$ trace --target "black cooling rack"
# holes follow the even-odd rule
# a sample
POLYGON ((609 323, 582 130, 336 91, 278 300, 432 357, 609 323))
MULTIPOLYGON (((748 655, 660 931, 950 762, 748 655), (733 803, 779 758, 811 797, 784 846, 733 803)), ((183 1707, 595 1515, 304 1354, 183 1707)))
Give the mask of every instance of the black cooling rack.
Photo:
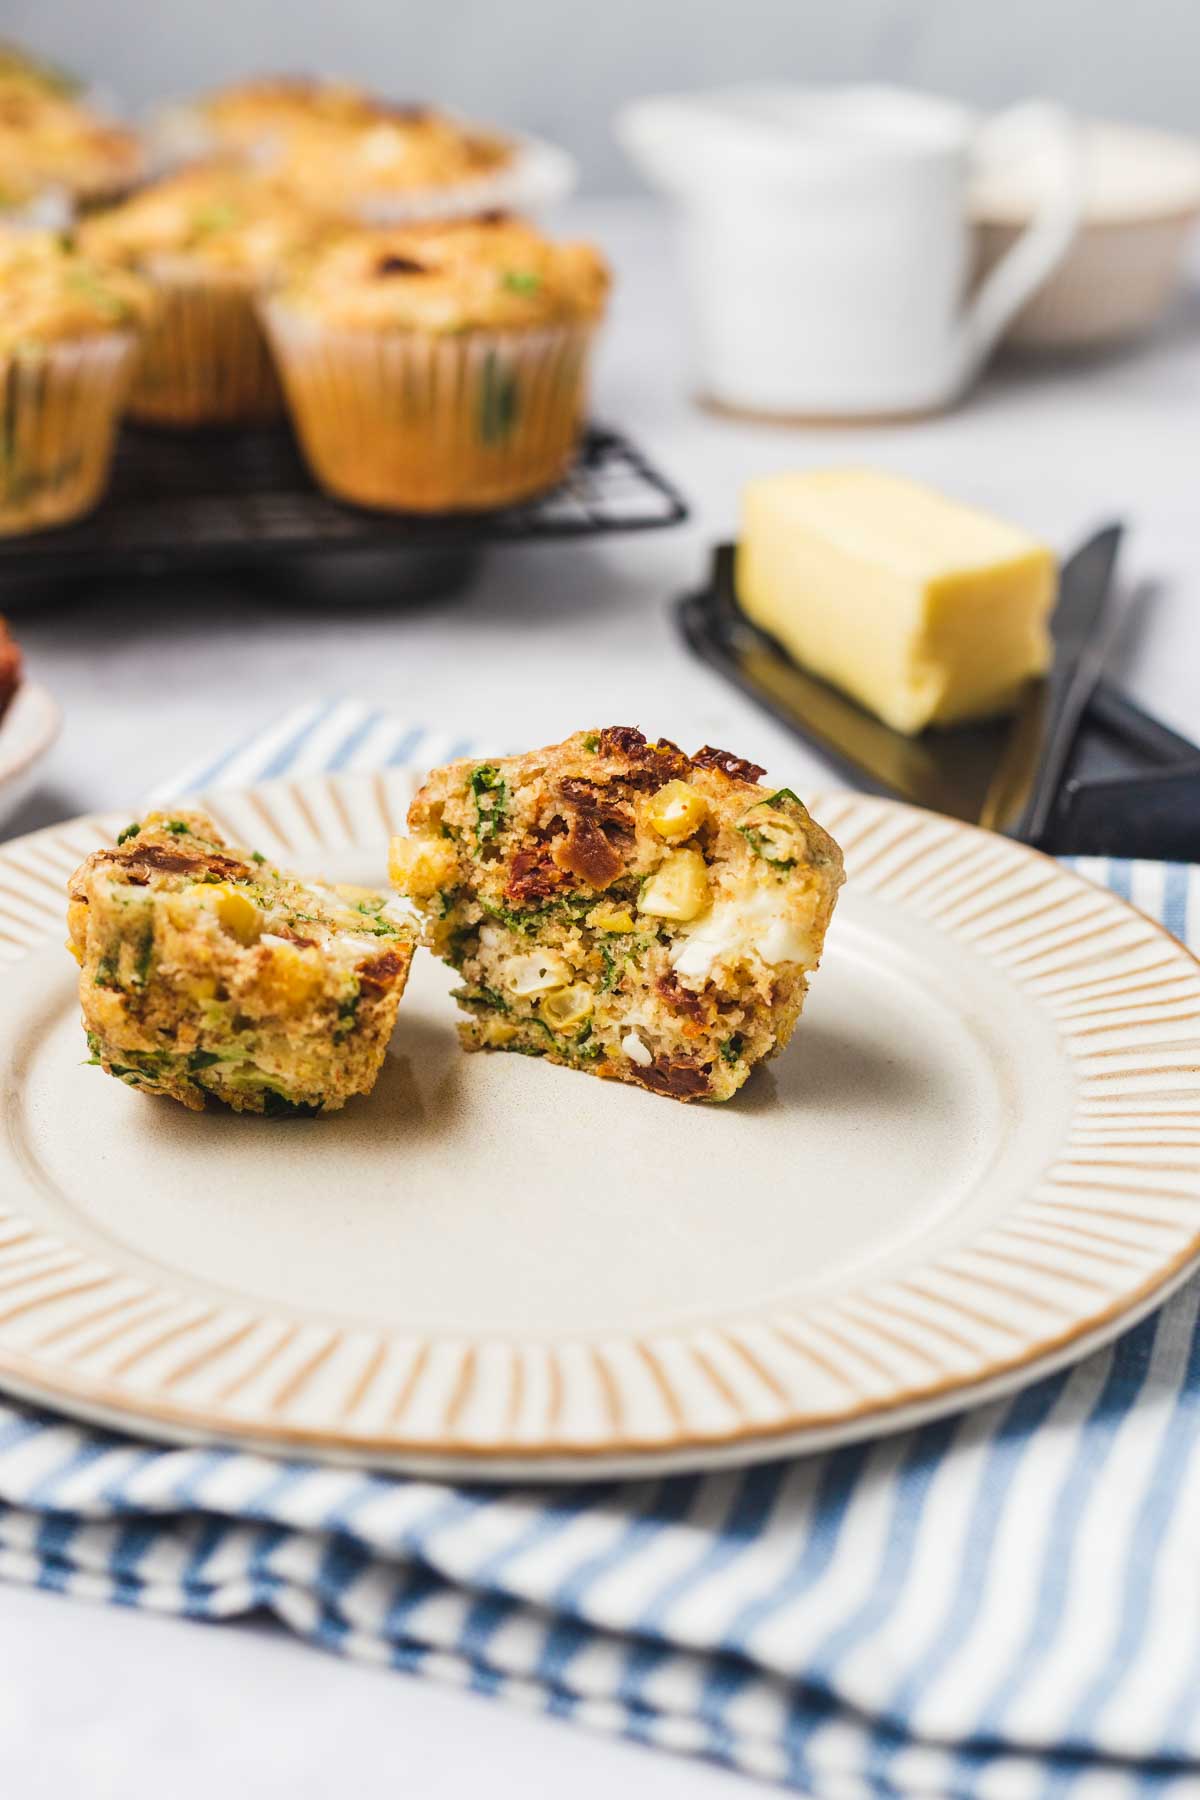
POLYGON ((675 488, 626 437, 595 425, 584 434, 575 463, 562 485, 535 501, 479 514, 388 515, 359 510, 331 499, 316 487, 286 429, 179 434, 128 429, 119 442, 110 488, 98 509, 75 525, 0 541, 0 584, 79 577, 101 578, 169 570, 173 573, 264 563, 298 554, 415 548, 465 549, 495 542, 569 538, 670 526, 687 517, 687 507, 675 488))

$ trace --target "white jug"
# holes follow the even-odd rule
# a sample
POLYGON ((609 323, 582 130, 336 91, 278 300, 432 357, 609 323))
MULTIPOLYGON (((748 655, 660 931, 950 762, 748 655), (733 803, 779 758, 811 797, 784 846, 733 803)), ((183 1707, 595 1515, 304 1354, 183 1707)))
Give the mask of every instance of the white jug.
POLYGON ((1074 127, 1058 109, 1032 103, 1003 118, 1015 144, 1026 120, 1050 137, 1059 167, 1038 214, 971 300, 967 296, 972 252, 967 195, 976 122, 965 108, 931 96, 885 87, 813 88, 758 88, 641 100, 618 115, 617 136, 645 176, 680 205, 701 385, 708 398, 736 409, 781 415, 862 417, 926 412, 952 403, 977 375, 1010 319, 1058 265, 1071 245, 1082 211, 1082 167, 1074 127))

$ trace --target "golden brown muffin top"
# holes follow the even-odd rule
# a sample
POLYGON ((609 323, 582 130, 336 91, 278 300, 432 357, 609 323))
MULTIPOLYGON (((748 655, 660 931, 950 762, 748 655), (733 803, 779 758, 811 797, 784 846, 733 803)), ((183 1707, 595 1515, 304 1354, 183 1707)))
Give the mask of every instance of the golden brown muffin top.
POLYGON ((252 172, 220 163, 186 170, 155 183, 119 205, 93 216, 82 225, 79 238, 87 250, 101 259, 164 273, 178 260, 216 275, 260 281, 275 276, 289 257, 315 243, 330 226, 309 207, 252 172))
POLYGON ((521 329, 597 318, 604 309, 610 275, 601 254, 589 243, 551 241, 525 222, 502 214, 399 227, 361 228, 344 232, 295 267, 280 296, 289 308, 337 327, 372 330, 411 329, 447 334, 482 329, 521 329))
POLYGON ((97 198, 120 191, 140 178, 144 160, 140 142, 135 133, 104 119, 68 95, 17 70, 9 72, 0 63, 0 205, 18 206, 48 189, 62 189, 81 199, 97 198))
POLYGON ((345 126, 363 124, 372 117, 378 104, 366 90, 347 82, 299 76, 265 76, 227 85, 202 96, 192 105, 213 134, 228 147, 252 151, 279 134, 318 120, 345 126))
POLYGON ((46 344, 82 339, 119 330, 139 329, 153 310, 152 292, 136 275, 100 264, 74 248, 60 235, 49 231, 8 231, 0 231, 0 357, 36 349, 46 344))
POLYGON ((503 136, 453 119, 429 106, 388 101, 351 82, 271 75, 219 89, 191 103, 168 109, 163 119, 168 143, 185 155, 226 152, 247 157, 314 203, 333 209, 354 209, 365 199, 385 199, 477 180, 508 165, 514 147, 503 136))
POLYGON ((504 169, 513 160, 513 145, 504 137, 457 121, 426 107, 377 104, 369 116, 352 124, 317 115, 292 127, 271 166, 280 180, 292 185, 329 207, 351 211, 365 204, 378 204, 478 181, 504 169))

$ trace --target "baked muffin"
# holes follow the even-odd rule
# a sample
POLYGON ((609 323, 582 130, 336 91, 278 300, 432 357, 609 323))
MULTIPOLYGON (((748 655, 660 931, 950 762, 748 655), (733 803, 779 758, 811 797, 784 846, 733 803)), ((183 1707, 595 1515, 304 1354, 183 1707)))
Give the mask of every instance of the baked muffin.
POLYGON ((281 416, 282 400, 274 366, 254 308, 256 293, 278 277, 288 257, 316 240, 327 225, 308 207, 245 170, 219 165, 188 170, 152 185, 125 202, 84 222, 80 241, 94 256, 141 272, 154 286, 160 300, 154 329, 146 337, 130 399, 131 416, 148 423, 181 427, 262 422, 281 416))
POLYGON ((365 124, 373 117, 377 103, 367 90, 348 82, 304 76, 268 75, 229 84, 192 98, 159 108, 150 130, 160 162, 169 164, 232 156, 261 168, 284 150, 290 134, 318 121, 348 129, 365 124))
POLYGON ((376 103, 371 116, 352 122, 316 114, 288 132, 271 166, 278 179, 329 209, 366 222, 401 223, 423 217, 460 215, 486 205, 494 197, 491 186, 515 161, 515 144, 500 134, 459 122, 431 107, 376 103))
POLYGON ((160 117, 156 137, 166 159, 176 161, 231 154, 249 161, 307 201, 357 221, 389 222, 465 213, 510 199, 502 184, 521 158, 522 146, 501 133, 458 120, 430 106, 394 103, 347 82, 303 77, 271 76, 234 84, 166 110, 160 117))
POLYGON ((127 272, 105 268, 69 246, 58 234, 41 231, 0 231, 0 536, 61 524, 87 511, 99 498, 110 467, 115 431, 137 355, 138 334, 153 315, 153 297, 144 283, 127 272))
POLYGON ((417 226, 357 229, 344 233, 297 267, 284 285, 261 306, 300 441, 317 480, 337 496, 368 507, 428 512, 498 507, 553 487, 567 470, 583 418, 589 350, 610 284, 604 261, 589 244, 552 242, 524 222, 500 214, 417 226))
POLYGON ((77 84, 67 75, 28 56, 14 46, 0 43, 0 210, 12 212, 58 196, 68 208, 109 198, 128 190, 144 174, 145 154, 137 134, 102 116, 79 97, 77 84))
POLYGON ((152 813, 122 832, 114 847, 97 851, 76 871, 69 884, 69 947, 79 963, 83 1021, 94 1060, 108 1072, 145 1093, 168 1095, 196 1111, 212 1096, 239 1111, 284 1115, 332 1112, 376 1082, 404 989, 413 949, 410 931, 377 893, 307 884, 273 866, 257 853, 230 846, 202 813, 152 813))
POLYGON ((426 944, 460 973, 456 998, 468 1017, 459 1032, 467 1049, 507 1049, 618 1079, 685 1101, 729 1099, 758 1063, 786 1045, 801 1010, 843 876, 841 852, 792 792, 760 784, 761 768, 708 746, 690 758, 667 740, 651 743, 636 729, 617 727, 575 735, 548 749, 486 763, 459 761, 432 772, 408 811, 409 835, 392 842, 391 879, 420 911, 426 944))

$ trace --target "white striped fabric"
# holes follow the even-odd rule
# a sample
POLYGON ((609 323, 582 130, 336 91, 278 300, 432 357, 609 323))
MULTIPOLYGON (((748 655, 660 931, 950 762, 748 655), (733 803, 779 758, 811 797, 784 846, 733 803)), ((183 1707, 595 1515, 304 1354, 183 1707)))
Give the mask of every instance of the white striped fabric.
MULTIPOLYGON (((294 1631, 331 1650, 435 1676, 666 1748, 703 1754, 822 1797, 1200 1794, 1200 1288, 1194 1282, 1110 1349, 1007 1400, 905 1434, 746 1472, 561 1489, 467 1489, 326 1469, 230 1451, 150 1448, 14 1406, 0 1407, 0 1575, 88 1597, 218 1619, 266 1605, 294 1631)), ((466 747, 346 701, 299 707, 252 741, 191 770, 168 791, 241 784, 289 771, 435 761, 466 747)), ((1090 861, 1082 872, 1128 897, 1192 944, 1200 943, 1200 870, 1090 861)))

